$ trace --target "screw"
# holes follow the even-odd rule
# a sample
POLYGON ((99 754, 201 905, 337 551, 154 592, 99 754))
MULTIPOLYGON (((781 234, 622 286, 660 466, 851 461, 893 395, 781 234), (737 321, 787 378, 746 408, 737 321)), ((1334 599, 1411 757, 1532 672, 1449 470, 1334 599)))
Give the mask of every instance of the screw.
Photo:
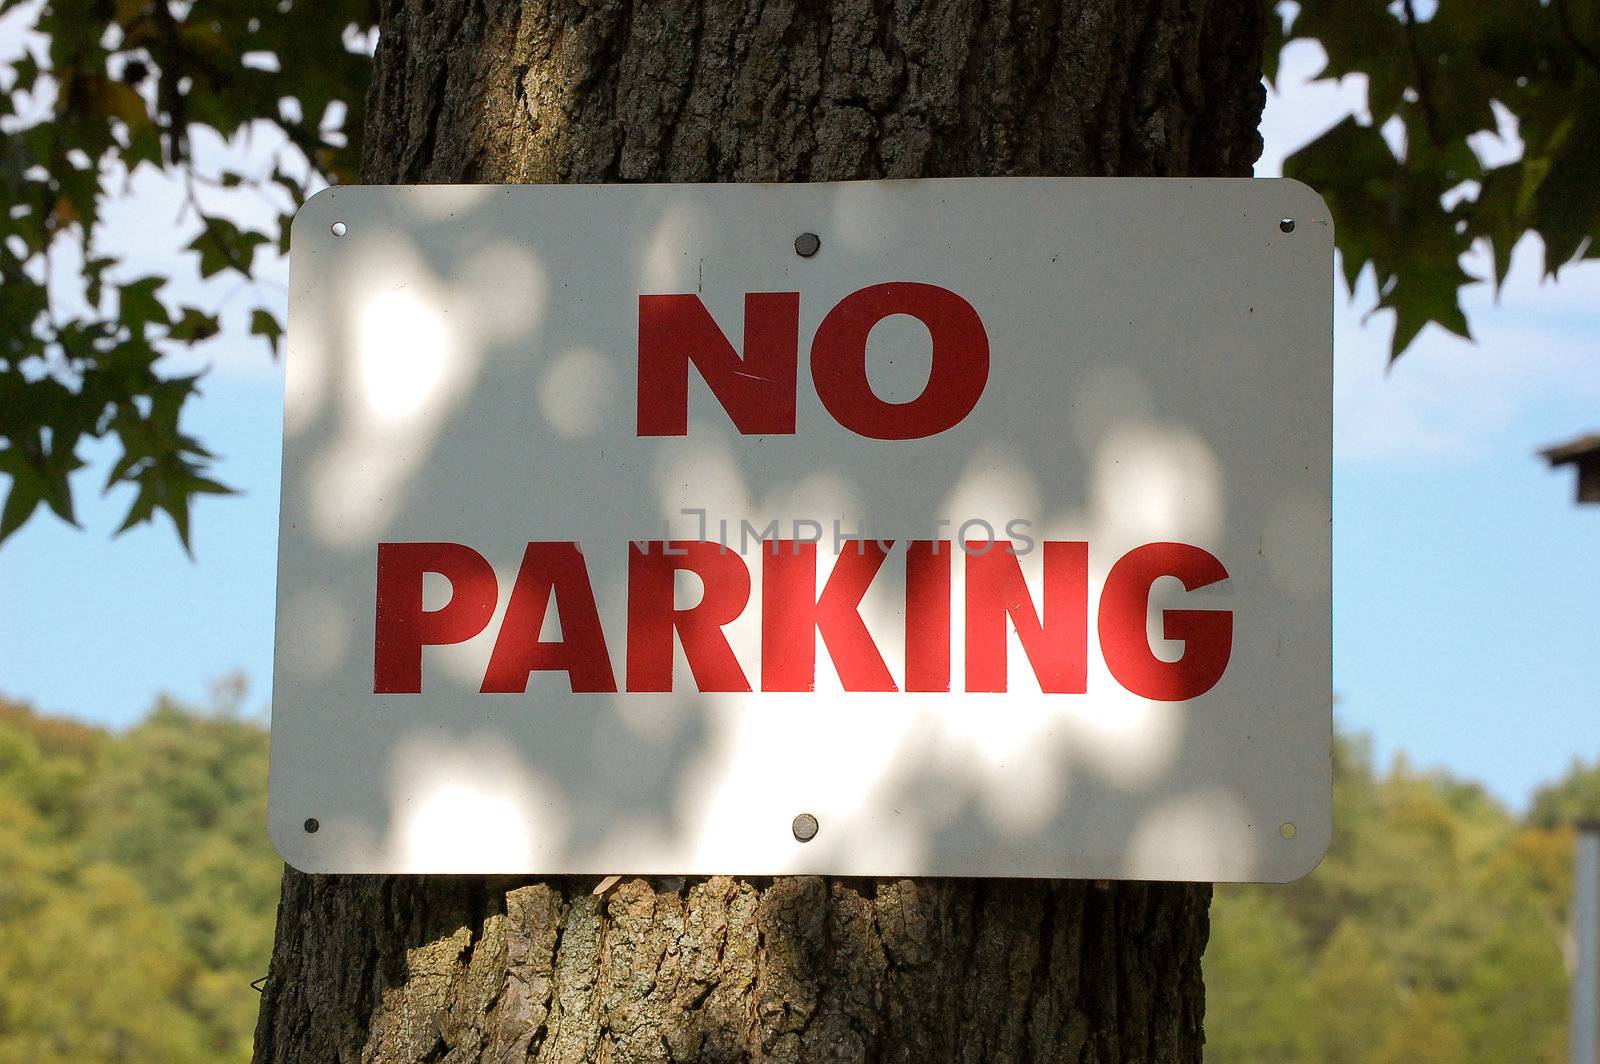
POLYGON ((303 826, 305 833, 316 833, 320 827, 320 821, 316 818, 312 817, 305 820, 303 826))
POLYGON ((1281 231, 1285 233, 1291 233, 1295 227, 1295 223, 1294 219, 1285 217, 1281 219, 1278 224, 1281 231))
POLYGON ((817 835, 819 828, 818 820, 811 814, 807 813, 801 813, 795 817, 792 823, 792 832, 797 841, 808 842, 817 835))
POLYGON ((801 257, 811 257, 818 253, 820 246, 820 239, 816 234, 808 232, 802 234, 796 238, 794 244, 795 250, 801 257))
POLYGON ((341 237, 345 235, 347 231, 347 226, 342 221, 333 223, 330 227, 330 230, 335 237, 341 237))

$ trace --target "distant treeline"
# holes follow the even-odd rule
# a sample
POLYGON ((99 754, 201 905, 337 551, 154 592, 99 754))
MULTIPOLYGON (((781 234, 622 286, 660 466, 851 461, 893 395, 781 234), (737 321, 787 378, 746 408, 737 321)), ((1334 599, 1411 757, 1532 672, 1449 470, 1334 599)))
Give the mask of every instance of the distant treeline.
MULTIPOLYGON (((221 688, 215 705, 199 711, 162 700, 143 722, 123 734, 40 715, 0 699, 0 1064, 172 1064, 247 1060, 258 1000, 249 983, 266 973, 281 866, 265 837, 267 730, 238 712, 242 686, 221 688)), ((1336 754, 1336 841, 1314 875, 1289 887, 1218 887, 1206 959, 1208 1061, 1249 1063, 1326 1062, 1330 1064, 1564 1061, 1568 980, 1563 952, 1571 875, 1571 820, 1600 813, 1600 767, 1574 766, 1563 781, 1541 792, 1528 819, 1520 821, 1475 785, 1398 764, 1379 775, 1364 741, 1343 739, 1336 754)))
POLYGON ((1367 742, 1344 737, 1335 747, 1334 843, 1318 870, 1292 886, 1219 887, 1212 910, 1212 938, 1204 960, 1207 989, 1207 1059, 1216 1062, 1366 1064, 1559 1064, 1567 1059, 1568 978, 1564 951, 1572 878, 1572 820, 1600 811, 1600 768, 1574 764, 1565 779, 1540 791, 1525 822, 1518 820, 1477 786, 1440 773, 1418 773, 1401 759, 1384 774, 1375 774, 1367 742))
POLYGON ((259 998, 249 983, 267 971, 281 864, 265 837, 267 733, 261 721, 242 720, 228 698, 205 714, 162 701, 140 725, 122 734, 34 714, 24 707, 0 700, 0 1061, 4 1064, 202 1064, 247 1060, 259 998))

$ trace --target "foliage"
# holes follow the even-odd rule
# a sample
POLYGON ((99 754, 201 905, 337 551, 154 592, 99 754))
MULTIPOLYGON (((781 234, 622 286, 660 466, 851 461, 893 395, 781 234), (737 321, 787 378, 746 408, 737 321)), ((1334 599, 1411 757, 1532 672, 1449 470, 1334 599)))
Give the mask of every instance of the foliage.
POLYGON ((248 984, 266 972, 280 864, 265 840, 266 733, 259 723, 238 718, 226 697, 219 708, 204 716, 162 701, 142 724, 121 735, 34 715, 24 707, 0 700, 0 1064, 94 1064, 121 1060, 178 1064, 247 1059, 258 998, 248 984))
POLYGON ((1589 821, 1600 820, 1600 760, 1591 765, 1575 760, 1565 777, 1559 781, 1541 788, 1535 793, 1530 814, 1530 822, 1547 827, 1589 821))
MULTIPOLYGON (((140 167, 164 167, 183 175, 198 230, 188 248, 202 277, 253 277, 258 250, 285 252, 290 214, 313 185, 355 176, 369 59, 357 43, 377 24, 375 0, 0 0, 0 15, 32 20, 47 46, 0 71, 0 245, 0 469, 10 486, 0 516, 1 542, 42 507, 75 524, 71 474, 83 466, 82 442, 111 435, 122 447, 105 484, 137 487, 123 530, 167 512, 187 548, 191 499, 229 490, 208 474, 213 456, 183 426, 197 377, 162 372, 161 354, 208 341, 221 327, 214 314, 166 299, 167 277, 137 275, 95 239, 102 210, 140 167), (267 175, 203 173, 189 147, 206 130, 226 140, 263 124, 284 133, 303 165, 274 165, 267 175), (277 225, 252 230, 206 206, 196 186, 271 190, 278 205, 277 225), (81 263, 81 299, 62 300, 44 282, 54 260, 81 263)), ((1373 267, 1381 306, 1397 314, 1392 353, 1398 356, 1429 321, 1466 336, 1458 290, 1473 280, 1457 261, 1478 239, 1492 247, 1495 279, 1504 279, 1513 245, 1528 231, 1543 238, 1547 272, 1595 251, 1600 218, 1600 0, 1450 0, 1435 8, 1423 0, 1303 0, 1267 45, 1269 77, 1284 39, 1316 39, 1329 53, 1326 76, 1366 75, 1371 123, 1346 120, 1287 160, 1286 171, 1322 191, 1332 208, 1347 281, 1373 267), (1498 129, 1502 118, 1515 123, 1527 148, 1519 160, 1486 169, 1471 142, 1498 129), (1404 135, 1398 155, 1378 130, 1387 122, 1404 135)), ((277 349, 283 328, 270 309, 257 307, 249 331, 277 349)))
MULTIPOLYGON (((1332 211, 1346 280, 1352 288, 1364 268, 1374 269, 1380 306, 1396 312, 1391 357, 1398 357, 1429 321, 1465 337, 1470 332, 1457 293, 1473 279, 1457 261, 1479 239, 1491 248, 1495 283, 1504 281, 1515 244, 1530 231, 1542 238, 1547 275, 1578 258, 1600 255, 1600 5, 1596 0, 1302 0, 1284 36, 1317 40, 1329 56, 1322 77, 1365 76, 1369 123, 1348 118, 1286 160, 1285 173, 1321 191, 1332 211), (1525 145, 1519 159, 1485 167, 1473 142, 1511 126, 1525 145), (1396 153, 1379 130, 1389 124, 1402 146, 1396 153)), ((1274 74, 1276 50, 1269 44, 1269 75, 1274 74)))
MULTIPOLYGON (((200 441, 183 431, 182 413, 197 387, 197 376, 163 372, 162 353, 207 341, 220 331, 216 316, 164 298, 165 277, 136 275, 98 240, 102 208, 140 167, 164 167, 182 175, 197 231, 188 247, 203 278, 234 275, 248 284, 260 246, 283 248, 289 217, 311 183, 354 178, 359 145, 343 131, 358 129, 371 60, 348 39, 375 22, 372 0, 52 0, 43 4, 0 0, 0 18, 17 28, 32 14, 43 43, 0 72, 0 322, 0 470, 11 483, 0 516, 1 541, 43 506, 75 524, 71 474, 84 465, 81 449, 87 438, 115 437, 122 451, 110 468, 105 489, 127 482, 137 489, 122 530, 167 512, 187 549, 192 497, 230 490, 207 474, 214 458, 200 441), (280 130, 301 157, 301 166, 275 163, 266 176, 204 172, 189 149, 197 134, 208 132, 227 140, 264 124, 280 130), (247 230, 204 203, 199 186, 272 188, 281 211, 275 232, 247 230), (79 290, 66 295, 47 283, 54 261, 82 263, 79 290)), ((282 328, 264 307, 253 314, 252 332, 276 346, 282 328)))
POLYGON ((1365 744, 1341 738, 1336 750, 1335 837, 1327 857, 1313 875, 1288 886, 1218 887, 1212 909, 1213 935, 1206 959, 1208 1060, 1349 1064, 1438 1061, 1490 1064, 1514 1060, 1558 1062, 1565 1059, 1567 986, 1562 950, 1571 885, 1570 829, 1521 824, 1477 788, 1441 775, 1416 774, 1402 761, 1381 778, 1373 772, 1365 744))

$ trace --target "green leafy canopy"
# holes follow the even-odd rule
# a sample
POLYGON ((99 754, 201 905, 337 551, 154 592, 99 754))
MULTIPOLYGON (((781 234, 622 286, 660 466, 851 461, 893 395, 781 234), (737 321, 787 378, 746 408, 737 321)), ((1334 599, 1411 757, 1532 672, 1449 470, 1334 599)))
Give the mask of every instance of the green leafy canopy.
POLYGON ((1530 231, 1543 240, 1545 274, 1554 275, 1568 262, 1600 254, 1600 6, 1595 0, 1402 0, 1307 0, 1290 14, 1284 37, 1318 40, 1328 56, 1322 77, 1365 76, 1370 123, 1348 118, 1287 159, 1284 173, 1316 188, 1331 206, 1346 281, 1351 287, 1369 264, 1375 273, 1379 306, 1396 312, 1390 359, 1397 358, 1429 322, 1469 337, 1458 291, 1474 281, 1458 260, 1480 239, 1492 253, 1494 283, 1504 282, 1515 244, 1530 231), (1471 142, 1513 127, 1525 146, 1520 159, 1487 167, 1471 142), (1379 131, 1385 127, 1398 134, 1399 153, 1379 131))
POLYGON ((133 1061, 194 1064, 249 1060, 257 999, 250 982, 267 972, 281 864, 264 835, 268 742, 264 722, 241 713, 244 684, 235 679, 219 685, 211 708, 199 712, 162 699, 141 723, 117 732, 41 715, 0 697, 0 1062, 36 1064, 108 1064, 133 1061))
MULTIPOLYGON (((292 208, 318 183, 353 179, 360 150, 356 139, 371 62, 358 40, 377 22, 373 0, 57 0, 40 4, 0 0, 0 16, 9 30, 32 29, 19 58, 0 68, 0 472, 9 483, 0 512, 0 542, 43 507, 75 525, 71 474, 85 464, 80 454, 87 440, 111 436, 122 447, 105 485, 137 488, 120 531, 167 513, 187 550, 190 503, 198 495, 231 491, 207 474, 215 458, 182 427, 198 378, 163 370, 162 356, 209 341, 221 331, 217 317, 196 306, 173 305, 162 276, 135 276, 129 265, 103 247, 100 219, 107 201, 123 194, 140 167, 156 167, 181 178, 198 231, 188 248, 203 279, 234 275, 246 292, 255 291, 255 248, 280 246, 283 233, 254 231, 206 206, 199 188, 255 189, 292 208), (226 142, 261 122, 280 130, 291 154, 260 176, 206 172, 189 151, 194 136, 208 130, 226 142), (83 263, 80 291, 65 299, 48 282, 57 260, 83 263)), ((257 306, 249 330, 278 351, 283 330, 273 311, 257 306)), ((280 211, 277 225, 286 232, 289 214, 280 211)))
MULTIPOLYGON (((200 229, 188 248, 203 279, 235 275, 249 285, 258 246, 284 251, 290 213, 278 211, 275 232, 255 231, 203 207, 194 186, 257 187, 297 207, 313 184, 354 177, 370 59, 356 44, 377 22, 374 0, 0 0, 0 18, 27 19, 45 45, 0 68, 0 366, 0 472, 9 486, 0 514, 0 542, 42 508, 75 523, 71 482, 85 440, 113 435, 123 447, 107 484, 137 487, 124 529, 166 511, 187 548, 189 504, 195 495, 229 490, 206 475, 214 459, 181 426, 198 379, 162 372, 161 354, 215 337, 220 322, 199 307, 168 305, 162 276, 135 276, 96 243, 97 218, 123 175, 151 166, 182 174, 200 229), (278 128, 304 161, 260 176, 200 172, 187 147, 198 129, 232 139, 256 122, 278 128), (46 285, 52 254, 65 248, 82 261, 83 312, 56 306, 46 285)), ((1313 38, 1328 52, 1324 78, 1365 75, 1371 121, 1345 120, 1286 160, 1285 172, 1322 192, 1332 210, 1347 283, 1373 269, 1380 306, 1396 316, 1391 357, 1398 357, 1430 321, 1466 337, 1459 290, 1474 281, 1459 261, 1477 240, 1491 248, 1494 282, 1504 281, 1514 244, 1531 231, 1544 241, 1546 273, 1596 252, 1600 220, 1600 0, 1308 0, 1287 5, 1266 52, 1269 79, 1285 41, 1313 38), (1515 161, 1487 167, 1471 142, 1514 124, 1526 148, 1515 161), (1396 152, 1380 130, 1387 127, 1403 147, 1396 152)), ((256 307, 248 332, 279 351, 284 329, 272 311, 256 307)))

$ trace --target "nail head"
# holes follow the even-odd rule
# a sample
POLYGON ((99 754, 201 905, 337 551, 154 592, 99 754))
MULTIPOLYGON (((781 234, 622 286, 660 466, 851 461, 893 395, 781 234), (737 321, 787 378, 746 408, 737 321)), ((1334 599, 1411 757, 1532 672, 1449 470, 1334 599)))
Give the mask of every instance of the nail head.
POLYGON ((796 816, 792 823, 792 831, 795 838, 801 842, 809 842, 817 835, 819 828, 818 820, 811 814, 803 813, 796 816))
POLYGON ((341 237, 345 235, 347 231, 347 227, 345 223, 339 221, 333 223, 330 227, 331 233, 336 237, 341 237))
POLYGON ((1291 233, 1295 227, 1295 223, 1294 219, 1285 217, 1280 220, 1278 224, 1281 231, 1285 233, 1291 233))
POLYGON ((816 234, 808 232, 802 234, 796 238, 794 244, 795 250, 801 257, 813 257, 820 248, 820 239, 816 234))
POLYGON ((316 833, 320 828, 320 821, 316 818, 312 817, 305 820, 303 826, 305 833, 316 833))

